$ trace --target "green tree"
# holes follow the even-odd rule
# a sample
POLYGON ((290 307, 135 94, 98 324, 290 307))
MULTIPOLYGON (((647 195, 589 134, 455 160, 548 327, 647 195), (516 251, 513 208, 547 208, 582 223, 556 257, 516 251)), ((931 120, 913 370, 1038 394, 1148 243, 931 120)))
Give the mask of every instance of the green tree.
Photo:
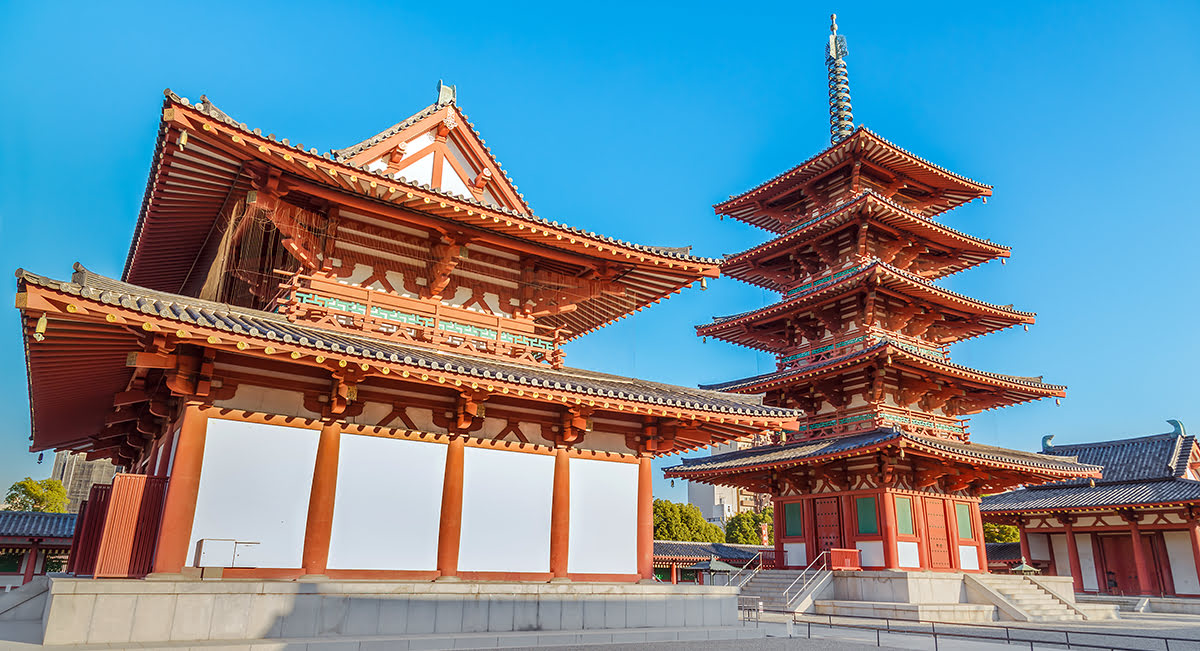
POLYGON ((762 545, 761 524, 767 524, 768 544, 774 544, 773 519, 773 509, 769 508, 761 512, 744 512, 735 515, 726 522, 725 533, 726 542, 739 544, 762 545))
POLYGON ((984 522, 983 526, 985 542, 991 543, 1010 542, 1019 542, 1019 531, 1017 527, 1012 525, 1007 525, 984 522))
POLYGON ((666 500, 656 499, 653 506, 654 522, 654 539, 659 540, 692 541, 699 542, 724 542, 724 535, 719 527, 705 521, 700 511, 695 505, 675 503, 666 500))
POLYGON ((20 511, 31 511, 53 513, 63 513, 67 512, 68 499, 66 489, 60 481, 53 479, 37 480, 28 477, 15 483, 9 488, 6 497, 6 504, 9 509, 20 511))

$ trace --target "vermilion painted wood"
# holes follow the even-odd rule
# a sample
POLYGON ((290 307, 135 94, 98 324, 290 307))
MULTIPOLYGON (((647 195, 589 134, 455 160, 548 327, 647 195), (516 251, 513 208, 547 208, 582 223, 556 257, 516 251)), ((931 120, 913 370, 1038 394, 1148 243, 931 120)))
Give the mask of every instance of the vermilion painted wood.
POLYGON ((828 550, 830 555, 830 569, 835 570, 850 570, 859 571, 862 569, 860 559, 860 554, 858 549, 833 548, 828 550))
POLYGON ((841 532, 841 516, 839 506, 839 497, 827 497, 814 500, 817 548, 813 555, 814 559, 817 554, 837 548, 843 544, 841 532))
POLYGON ((554 578, 566 578, 568 573, 570 506, 570 474, 569 465, 570 457, 566 448, 560 448, 555 451, 550 538, 550 568, 554 578))
POLYGON ((653 503, 651 458, 643 456, 639 460, 638 490, 637 499, 637 565, 638 575, 643 579, 653 579, 653 503))
POLYGON ((947 520, 944 499, 926 497, 924 500, 926 528, 929 542, 930 558, 930 568, 935 569, 951 569, 953 566, 947 527, 947 520))
POLYGON ((91 576, 95 569, 106 519, 109 500, 112 488, 110 484, 97 484, 92 486, 87 502, 89 507, 81 516, 83 523, 78 536, 73 542, 71 555, 75 561, 74 572, 77 575, 91 576))
POLYGON ((67 573, 75 573, 75 569, 77 564, 77 554, 73 552, 78 548, 80 537, 87 511, 89 500, 86 499, 81 502, 79 511, 77 515, 73 532, 71 544, 72 553, 69 554, 66 569, 67 573))
POLYGON ((142 578, 151 571, 155 543, 158 535, 166 489, 166 478, 142 475, 119 473, 114 478, 106 515, 104 529, 100 542, 94 574, 95 578, 142 578))
POLYGON ((334 507, 338 470, 341 429, 337 422, 325 424, 320 433, 313 474, 302 554, 302 561, 306 573, 314 575, 325 574, 331 540, 334 507))

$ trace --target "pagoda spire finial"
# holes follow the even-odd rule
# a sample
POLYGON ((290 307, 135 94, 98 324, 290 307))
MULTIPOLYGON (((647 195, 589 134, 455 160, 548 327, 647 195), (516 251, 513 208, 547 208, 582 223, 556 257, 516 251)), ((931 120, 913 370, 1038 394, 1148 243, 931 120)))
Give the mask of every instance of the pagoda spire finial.
POLYGON ((844 59, 848 52, 845 37, 837 33, 836 14, 832 14, 829 40, 826 50, 826 63, 828 71, 829 89, 831 144, 836 144, 850 135, 854 131, 848 75, 844 59))

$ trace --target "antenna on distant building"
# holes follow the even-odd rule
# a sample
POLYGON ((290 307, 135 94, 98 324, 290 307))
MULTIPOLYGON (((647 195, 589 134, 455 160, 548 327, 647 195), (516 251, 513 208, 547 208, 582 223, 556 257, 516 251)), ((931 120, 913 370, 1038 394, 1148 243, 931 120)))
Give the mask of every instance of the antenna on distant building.
POLYGON ((831 32, 826 50, 826 63, 828 70, 830 113, 831 144, 836 144, 853 133, 853 119, 847 69, 843 59, 848 52, 845 37, 837 34, 836 14, 831 14, 831 32))

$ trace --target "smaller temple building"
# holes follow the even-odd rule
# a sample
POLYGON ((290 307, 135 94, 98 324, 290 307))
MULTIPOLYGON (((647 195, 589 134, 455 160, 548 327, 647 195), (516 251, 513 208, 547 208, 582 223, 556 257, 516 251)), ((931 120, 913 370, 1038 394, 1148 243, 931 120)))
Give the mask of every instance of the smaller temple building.
POLYGON ((71 513, 49 513, 0 510, 0 593, 12 590, 32 581, 35 576, 64 569, 76 522, 76 515, 71 513))
POLYGON ((1076 592, 1122 595, 1172 596, 1200 596, 1200 449, 1179 421, 1171 420, 1173 431, 1164 434, 1069 445, 1052 445, 1053 436, 1044 437, 1042 454, 1077 458, 1080 463, 1103 466, 1103 479, 1065 481, 1039 486, 1030 486, 982 498, 981 510, 985 521, 1019 526, 1021 555, 1046 574, 1073 577, 1076 592))

